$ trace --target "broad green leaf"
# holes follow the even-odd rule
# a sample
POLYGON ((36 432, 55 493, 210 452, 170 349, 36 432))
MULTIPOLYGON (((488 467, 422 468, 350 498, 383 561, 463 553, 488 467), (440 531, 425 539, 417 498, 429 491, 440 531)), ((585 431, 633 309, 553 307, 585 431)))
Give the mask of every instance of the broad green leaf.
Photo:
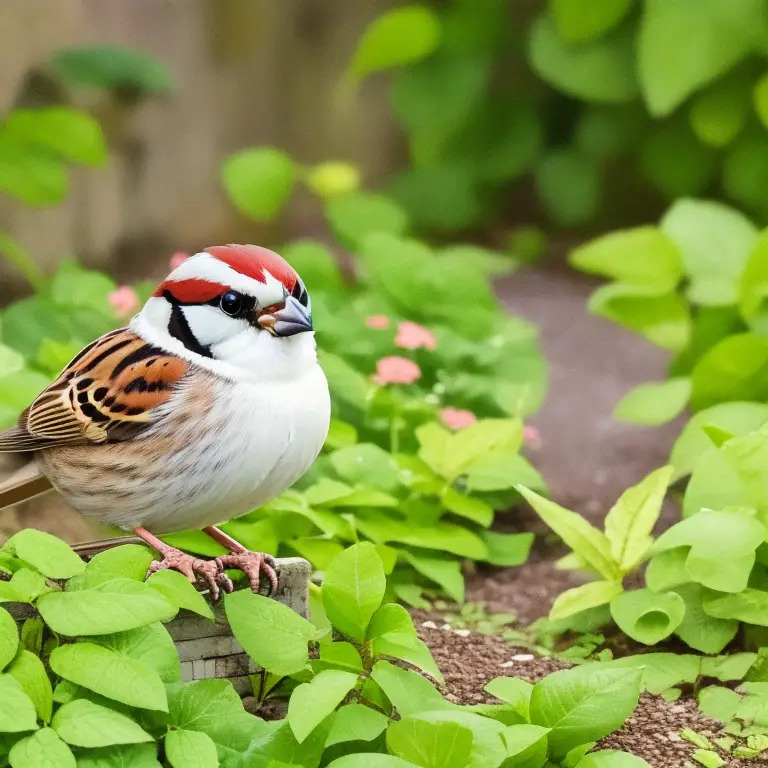
POLYGON ((709 686, 700 690, 698 694, 698 706, 700 711, 707 716, 720 720, 726 723, 733 719, 738 706, 742 700, 739 694, 732 690, 723 686, 709 686))
POLYGON ((768 420, 768 405, 749 402, 727 402, 704 410, 694 415, 686 425, 674 445, 670 457, 670 463, 674 466, 673 483, 693 471, 697 465, 706 455, 716 453, 717 449, 702 429, 706 425, 713 425, 727 430, 737 435, 742 435, 757 429, 768 420))
POLYGON ((755 653, 741 652, 743 653, 735 653, 713 658, 702 658, 701 673, 702 677, 710 677, 725 681, 743 680, 759 656, 755 653))
POLYGON ((530 550, 534 540, 534 534, 530 533, 510 534, 503 534, 490 531, 481 531, 479 535, 489 550, 485 560, 494 565, 507 567, 521 565, 527 561, 530 550))
MULTIPOLYGON (((325 292, 338 293, 347 289, 337 259, 329 248, 314 240, 302 239, 290 243, 282 248, 281 254, 301 276, 312 296, 315 289, 321 289, 325 292)), ((356 431, 353 426, 333 418, 329 433, 344 432, 345 438, 349 439, 350 429, 355 438, 350 441, 356 443, 356 431)))
POLYGON ((559 36, 565 41, 572 43, 579 43, 588 41, 601 36, 610 29, 616 26, 627 14, 632 6, 633 0, 605 0, 600 3, 593 3, 588 0, 550 0, 549 5, 559 36))
POLYGON ((351 406, 357 410, 363 410, 366 405, 368 394, 372 383, 342 358, 324 350, 319 351, 319 361, 327 377, 330 389, 334 392, 334 397, 346 405, 351 406))
POLYGON ((74 261, 67 259, 61 263, 53 277, 50 289, 51 297, 55 302, 67 306, 83 307, 101 312, 103 307, 107 306, 109 293, 117 287, 114 281, 107 275, 99 271, 86 269, 74 261))
POLYGON ((42 149, 25 146, 0 132, 0 189, 28 205, 35 206, 45 206, 61 202, 67 195, 69 183, 66 169, 61 160, 42 149))
POLYGON ((651 533, 660 515, 664 498, 672 473, 672 466, 666 466, 652 472, 638 484, 626 490, 607 514, 605 521, 605 534, 610 544, 612 558, 622 574, 628 573, 642 562, 652 542, 651 533))
POLYGON ((42 574, 30 568, 22 567, 15 571, 9 582, 3 582, 0 591, 5 594, 1 599, 7 601, 15 601, 31 603, 41 595, 53 591, 42 574))
POLYGON ((464 602, 465 586, 460 564, 457 560, 438 556, 430 556, 420 553, 405 551, 404 555, 407 561, 421 574, 432 581, 440 585, 447 595, 459 603, 464 602))
POLYGON ((319 673, 308 683, 303 683, 294 689, 289 701, 287 719, 298 742, 302 743, 323 720, 334 711, 344 698, 358 683, 358 674, 337 670, 324 670, 319 673))
POLYGON ((429 649, 424 642, 414 635, 398 633, 388 633, 377 638, 372 641, 372 650, 375 656, 387 656, 406 661, 420 669, 428 674, 439 683, 443 684, 443 677, 433 658, 429 649))
POLYGON ((495 677, 484 686, 484 690, 504 702, 512 706, 525 720, 529 720, 530 701, 533 689, 532 684, 519 678, 511 677, 495 677))
POLYGON ((18 108, 11 111, 2 126, 3 133, 23 145, 43 148, 66 160, 95 166, 104 165, 107 159, 107 151, 99 123, 87 113, 68 107, 56 106, 34 109, 18 108))
POLYGON ((710 616, 721 619, 732 619, 761 626, 768 626, 768 592, 751 588, 747 588, 738 593, 730 594, 719 594, 712 592, 703 596, 703 609, 710 616))
POLYGON ((15 733, 37 729, 35 705, 23 690, 17 681, 11 675, 0 675, 0 733, 15 733))
POLYGON ((203 597, 182 573, 169 570, 162 570, 154 573, 148 578, 146 583, 162 595, 175 606, 191 611, 211 620, 214 620, 214 613, 203 597))
POLYGON ((12 747, 8 757, 11 768, 76 768, 76 760, 68 746, 62 741, 54 730, 50 728, 44 728, 18 742, 12 747))
POLYGON ((663 592, 691 582, 692 579, 686 568, 686 563, 689 552, 689 547, 679 547, 661 552, 650 559, 646 571, 645 577, 647 587, 655 592, 663 592))
POLYGON ((536 725, 523 723, 511 725, 502 732, 501 737, 507 752, 507 760, 502 764, 509 767, 516 766, 523 768, 531 766, 542 766, 546 763, 547 749, 547 737, 549 729, 536 725))
POLYGON ((375 444, 369 443, 361 443, 335 451, 330 457, 332 465, 340 477, 353 484, 362 484, 387 491, 393 491, 400 485, 399 472, 392 456, 375 444))
POLYGON ((166 757, 173 768, 219 768, 219 760, 214 742, 205 733, 187 730, 170 730, 166 736, 165 741, 165 747, 166 757))
POLYGON ((578 247, 569 256, 569 262, 579 270, 612 278, 623 283, 641 286, 648 289, 649 295, 656 293, 662 295, 674 290, 683 275, 683 264, 681 254, 676 244, 662 231, 655 227, 645 226, 626 230, 622 230, 607 234, 578 247))
POLYGON ((93 637, 93 642, 128 658, 133 659, 154 670, 165 684, 176 682, 180 679, 180 664, 177 650, 169 633, 163 624, 158 622, 147 626, 110 635, 93 637))
POLYGON ((153 560, 153 554, 147 547, 135 544, 124 544, 99 553, 92 558, 86 566, 84 576, 83 588, 89 589, 110 580, 121 578, 127 578, 142 582, 147 574, 148 569, 153 560))
POLYGON ((501 491, 510 489, 519 484, 545 493, 547 489, 546 484, 537 470, 522 455, 502 450, 494 450, 471 464, 466 471, 465 480, 468 491, 473 492, 501 491))
POLYGON ((27 650, 21 650, 7 670, 8 674, 16 679, 24 692, 34 704, 38 719, 46 723, 50 722, 52 711, 52 693, 51 684, 42 661, 33 653, 27 650))
POLYGON ((646 645, 654 645, 669 636, 682 622, 686 608, 684 601, 675 592, 657 593, 645 589, 624 592, 611 600, 611 613, 619 628, 630 637, 646 645))
POLYGON ((441 501, 447 510, 455 514, 470 520, 486 528, 490 526, 493 520, 494 514, 493 508, 488 504, 480 499, 462 494, 448 485, 443 491, 441 495, 441 501))
POLYGON ((440 35, 440 20, 431 9, 425 6, 413 4, 399 7, 386 12, 373 21, 363 33, 350 65, 350 72, 359 78, 377 71, 405 65, 423 58, 436 49, 440 35))
POLYGON ((325 743, 326 748, 338 743, 352 741, 371 741, 380 735, 386 728, 389 722, 387 717, 378 711, 362 704, 353 703, 342 706, 338 709, 332 723, 331 728, 325 743))
POLYGON ((37 607, 46 623, 57 633, 71 637, 78 636, 111 634, 132 629, 159 621, 168 621, 176 615, 177 609, 165 598, 145 584, 128 579, 115 579, 98 585, 92 589, 69 592, 51 592, 38 599, 37 607))
POLYGON ((705 612, 703 601, 708 591, 700 585, 695 583, 678 585, 674 591, 685 601, 686 608, 683 620, 676 630, 675 634, 692 648, 705 653, 720 653, 733 639, 739 630, 739 622, 734 619, 722 619, 711 616, 705 612))
MULTIPOLYGON (((739 277, 757 237, 757 229, 743 214, 722 204, 703 200, 683 199, 676 202, 663 217, 660 225, 663 232, 676 243, 681 252, 686 272, 691 282, 688 295, 695 304, 710 305, 734 304, 737 299, 739 277)), ((690 0, 671 0, 673 4, 690 0)), ((737 0, 737 2, 753 2, 753 0, 737 0)))
POLYGON ((454 768, 463 768, 468 764, 474 736, 470 730, 454 722, 429 723, 412 716, 393 723, 388 727, 386 738, 388 751, 396 756, 425 768, 443 768, 447 766, 454 768))
POLYGON ((256 221, 271 221, 278 215, 287 203, 294 187, 296 172, 293 160, 282 151, 269 147, 259 147, 241 151, 229 157, 224 163, 221 170, 223 184, 234 205, 243 213, 256 221))
POLYGON ((635 755, 621 751, 613 750, 599 750, 599 751, 588 754, 576 764, 575 768, 652 768, 648 762, 641 758, 635 755))
POLYGON ((8 665, 15 656, 19 646, 19 632, 15 621, 9 613, 4 609, 0 607, 0 671, 8 665))
POLYGON ((636 386, 618 403, 613 412, 613 419, 650 426, 656 426, 669 422, 680 414, 688 402, 691 392, 691 379, 684 377, 676 377, 664 382, 652 382, 636 386))
POLYGON ((85 571, 85 564, 68 545, 56 537, 44 532, 30 528, 20 531, 12 536, 4 545, 4 549, 34 567, 46 577, 56 579, 67 579, 85 571))
POLYGON ((739 309, 743 317, 750 325, 753 330, 764 333, 766 326, 766 308, 765 303, 768 298, 768 230, 763 230, 759 235, 748 256, 746 264, 740 278, 739 295, 739 309))
POLYGON ((740 83, 725 81, 715 85, 696 97, 690 108, 689 117, 690 124, 700 141, 714 147, 724 147, 731 143, 744 127, 749 110, 748 93, 740 83))
POLYGON ((615 581, 620 575, 617 565, 612 558, 609 541, 603 533, 589 524, 584 518, 529 490, 521 485, 516 488, 530 504, 548 526, 581 558, 608 581, 615 581))
POLYGON ((638 42, 639 75, 645 100, 652 115, 657 117, 669 114, 692 93, 728 70, 750 52, 757 39, 762 21, 762 6, 759 0, 738 0, 724 4, 717 0, 647 0, 640 27, 638 42), (670 40, 678 41, 677 45, 669 45, 670 40))
POLYGON ((616 671, 634 669, 642 672, 642 689, 656 695, 676 685, 695 683, 700 674, 701 656, 689 654, 659 653, 643 653, 606 662, 599 662, 587 664, 583 669, 599 669, 616 671))
POLYGON ((54 715, 52 722, 52 727, 61 739, 67 743, 75 746, 94 748, 122 744, 130 744, 154 741, 153 737, 145 731, 133 720, 125 715, 94 703, 86 699, 78 699, 60 707, 54 715))
POLYGON ((658 538, 651 548, 652 554, 683 546, 691 546, 686 562, 686 568, 692 579, 707 587, 724 592, 740 592, 745 588, 755 561, 755 549, 766 536, 766 528, 753 517, 740 511, 720 512, 705 510, 676 524, 658 538))
POLYGON ((328 201, 325 208, 325 214, 336 236, 348 247, 355 248, 360 244, 365 236, 377 232, 384 232, 396 236, 405 235, 409 227, 409 221, 407 213, 393 201, 382 195, 361 191, 335 197, 328 201))
POLYGON ((122 745, 90 750, 79 753, 77 768, 163 768, 157 758, 157 748, 155 744, 136 744, 134 745, 122 745))
POLYGON ((594 216, 598 209, 601 201, 601 184, 597 166, 592 160, 569 148, 551 150, 542 160, 536 170, 535 176, 537 192, 551 218, 560 226, 572 226, 588 220, 594 216))
POLYGON ((327 615, 336 629, 359 642, 364 640, 369 621, 382 602, 386 585, 386 580, 381 560, 374 546, 366 541, 349 548, 333 561, 326 574, 323 586, 323 602, 327 615))
POLYGON ((768 74, 763 74, 756 82, 754 86, 754 104, 755 110, 760 120, 765 127, 768 128, 768 74))
POLYGON ((550 756, 561 757, 574 747, 587 741, 596 741, 620 727, 636 707, 639 698, 642 669, 609 669, 577 667, 553 673, 535 685, 530 702, 531 723, 552 729, 548 736, 550 756))
POLYGON ((566 44, 558 35, 554 21, 547 15, 542 15, 531 26, 528 55, 531 65, 538 75, 561 91, 584 100, 592 102, 622 103, 631 100, 636 94, 638 89, 633 58, 633 41, 626 30, 618 30, 600 39, 575 46, 566 44))
POLYGON ((564 591, 555 600, 550 611, 549 618, 554 621, 564 619, 586 610, 607 604, 616 596, 621 594, 623 589, 620 581, 612 581, 605 580, 590 582, 564 591))
POLYGON ((414 764, 406 761, 394 756, 390 755, 370 753, 352 754, 346 755, 335 760, 328 764, 328 768, 361 768, 362 765, 368 768, 419 768, 414 764))
POLYGON ((172 87, 172 79, 169 71, 158 61, 146 53, 132 47, 116 45, 90 45, 65 49, 57 51, 52 61, 53 70, 66 82, 76 85, 81 85, 118 90, 125 88, 135 89, 146 94, 169 92, 172 87))
POLYGON ((363 665, 360 654, 356 647, 350 643, 345 641, 333 641, 321 645, 319 649, 320 661, 335 668, 339 668, 358 673, 363 672, 363 665))
POLYGON ((604 317, 642 335, 658 346, 676 352, 683 350, 689 342, 692 330, 690 309, 686 301, 676 292, 660 295, 649 295, 644 287, 622 283, 614 283, 599 287, 590 297, 588 307, 590 313, 604 317))
POLYGON ((168 711, 168 704, 163 683, 157 672, 141 662, 104 647, 87 642, 58 646, 50 656, 50 668, 59 676, 109 698, 130 706, 153 710, 168 711))
POLYGON ((417 672, 400 668, 387 661, 379 661, 374 665, 371 675, 372 679, 379 685, 402 718, 427 711, 454 707, 446 701, 432 684, 417 672))
POLYGON ((482 419, 450 436, 439 466, 435 468, 437 472, 452 481, 470 467, 475 461, 480 460, 496 449, 515 452, 521 447, 523 435, 523 423, 518 419, 482 419))
POLYGON ((274 674, 287 675, 295 673, 306 666, 308 658, 308 642, 313 639, 315 632, 313 625, 286 606, 271 599, 253 593, 246 588, 225 596, 225 610, 233 633, 250 657, 260 666, 274 674))
POLYGON ((276 762, 275 768, 281 768, 285 765, 304 766, 319 766, 321 758, 333 718, 329 717, 319 726, 299 745, 286 717, 279 723, 264 729, 252 740, 243 757, 243 768, 249 766, 270 768, 276 762))

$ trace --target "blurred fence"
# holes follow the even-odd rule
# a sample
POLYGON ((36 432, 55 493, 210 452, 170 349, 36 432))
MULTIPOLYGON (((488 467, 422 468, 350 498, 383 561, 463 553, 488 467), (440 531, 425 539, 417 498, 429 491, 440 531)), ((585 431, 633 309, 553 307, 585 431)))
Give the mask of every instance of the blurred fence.
MULTIPOLYGON (((95 0, 0 0, 0 112, 18 103, 39 103, 44 96, 33 74, 60 48, 91 43, 118 43, 136 47, 156 56, 174 75, 174 90, 167 98, 152 100, 132 110, 106 96, 78 94, 77 101, 95 112, 107 132, 111 153, 107 168, 73 171, 71 195, 63 205, 35 210, 1 199, 0 228, 16 236, 44 266, 72 253, 92 264, 120 260, 118 267, 131 272, 170 250, 252 235, 253 226, 238 217, 221 192, 218 167, 228 153, 251 144, 274 143, 303 161, 345 158, 360 164, 368 180, 375 180, 388 170, 393 154, 394 134, 387 104, 376 91, 382 84, 367 84, 356 100, 341 105, 335 95, 339 79, 363 27, 383 9, 392 6, 389 0, 95 0)), ((16 278, 0 264, 0 281, 8 283, 16 278)))

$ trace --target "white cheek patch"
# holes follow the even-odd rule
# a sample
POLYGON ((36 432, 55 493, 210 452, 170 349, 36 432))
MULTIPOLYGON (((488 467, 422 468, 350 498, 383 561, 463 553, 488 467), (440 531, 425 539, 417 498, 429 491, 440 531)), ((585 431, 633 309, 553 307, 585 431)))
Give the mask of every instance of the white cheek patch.
POLYGON ((235 336, 242 332, 249 325, 245 319, 237 319, 226 315, 219 309, 210 305, 188 305, 180 308, 196 340, 204 347, 218 344, 235 336))

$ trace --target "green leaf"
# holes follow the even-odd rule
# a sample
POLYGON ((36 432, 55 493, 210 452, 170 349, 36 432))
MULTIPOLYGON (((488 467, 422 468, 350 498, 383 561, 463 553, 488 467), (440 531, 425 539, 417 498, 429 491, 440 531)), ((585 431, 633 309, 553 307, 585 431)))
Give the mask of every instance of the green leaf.
POLYGON ((85 564, 68 545, 56 537, 50 534, 30 528, 20 531, 12 536, 4 545, 4 549, 32 566, 48 578, 59 579, 66 579, 81 573, 85 570, 85 564))
POLYGON ((450 436, 438 466, 432 466, 436 471, 447 479, 453 480, 469 469, 473 463, 483 460, 492 452, 499 450, 515 452, 521 447, 523 435, 523 425, 520 419, 482 419, 450 436))
POLYGON ((165 742, 166 757, 173 768, 219 768, 219 760, 214 742, 205 733, 187 730, 172 730, 166 735, 165 742))
POLYGON ((58 676, 89 689, 106 697, 130 706, 153 710, 168 711, 167 699, 163 683, 157 672, 141 662, 94 643, 82 642, 59 646, 50 655, 50 667, 58 676))
POLYGON ((742 129, 746 120, 749 106, 747 93, 740 83, 726 81, 715 85, 706 91, 698 95, 691 105, 689 116, 690 124, 700 141, 714 147, 724 147, 731 143, 742 129))
POLYGON ((683 298, 676 293, 661 295, 648 295, 646 288, 624 283, 614 283, 599 287, 590 297, 588 305, 589 312, 616 322, 645 337, 658 346, 673 351, 681 351, 688 345, 692 330, 692 324, 689 306, 683 298))
POLYGON ((83 584, 83 589, 89 589, 108 581, 119 578, 126 578, 141 582, 145 579, 149 567, 154 558, 152 552, 145 546, 134 544, 126 544, 108 549, 95 555, 86 565, 83 584))
POLYGON ((326 717, 332 713, 345 697, 358 683, 358 674, 337 670, 325 670, 320 672, 308 683, 302 683, 294 689, 289 701, 287 719, 298 743, 302 743, 309 735, 326 717))
POLYGON ((0 670, 7 666, 16 655, 19 645, 19 632, 15 621, 6 609, 0 608, 0 670))
POLYGON ((386 732, 387 749, 396 756, 425 768, 443 768, 447 766, 454 768, 463 768, 468 764, 474 736, 470 730, 454 722, 428 723, 415 716, 391 723, 386 732))
POLYGON ((768 230, 763 230, 759 235, 749 254, 740 279, 739 294, 739 310, 743 316, 754 330, 765 331, 765 302, 768 297, 768 230))
POLYGON ((417 672, 400 668, 387 661, 378 661, 374 666, 370 676, 380 687, 400 715, 405 717, 427 711, 454 707, 446 701, 432 684, 425 678, 417 672))
POLYGON ((350 65, 350 72, 360 78, 380 70, 401 66, 423 58, 436 49, 440 35, 440 21, 433 11, 425 6, 415 4, 403 6, 387 11, 372 22, 363 33, 350 65))
POLYGON ((564 619, 583 611, 609 603, 613 598, 621 593, 623 589, 620 581, 611 581, 602 580, 587 583, 564 591, 555 600, 550 611, 549 618, 554 621, 564 619))
POLYGON ((71 637, 108 634, 132 629, 159 621, 167 621, 175 616, 177 609, 158 593, 146 585, 129 579, 114 579, 87 590, 71 592, 51 592, 39 598, 37 607, 46 623, 57 633, 71 637))
POLYGON ((353 741, 371 741, 379 736, 384 731, 388 724, 388 718, 380 712, 362 704, 351 703, 343 706, 338 709, 332 723, 331 728, 325 743, 326 748, 338 743, 353 741))
POLYGON ((548 526, 581 558, 608 581, 614 581, 619 578, 620 573, 612 557, 609 541, 603 533, 592 526, 578 514, 566 509, 522 486, 516 488, 530 504, 548 526))
POLYGON ((282 210, 288 202, 295 183, 296 171, 293 160, 282 151, 269 147, 259 147, 241 151, 229 157, 224 163, 221 170, 223 184, 234 205, 243 213, 256 221, 272 221, 282 210))
POLYGON ((128 658, 133 659, 154 670, 165 684, 176 682, 181 678, 179 657, 172 638, 164 625, 158 622, 147 626, 110 635, 94 637, 93 642, 128 658))
POLYGON ((107 150, 99 123, 87 113, 67 107, 56 106, 34 109, 14 109, 8 116, 2 126, 3 133, 21 144, 45 149, 66 160, 97 166, 104 165, 107 160, 107 150))
POLYGON ((401 207, 387 197, 368 192, 361 191, 335 197, 328 201, 325 208, 325 214, 332 229, 341 242, 348 247, 357 247, 368 234, 382 232, 397 236, 405 235, 409 227, 408 215, 401 207))
MULTIPOLYGON (((661 228, 676 244, 681 252, 686 272, 691 282, 687 295, 694 303, 704 305, 723 305, 736 303, 739 277, 757 237, 757 229, 743 214, 722 204, 703 200, 682 199, 677 201, 667 212, 661 222, 661 228)), ((690 0, 672 0, 672 3, 686 2, 690 0)), ((752 2, 752 0, 738 0, 738 2, 752 2)))
POLYGON ((714 658, 702 658, 701 675, 705 677, 712 677, 724 681, 742 681, 757 660, 759 654, 744 652, 730 654, 714 658))
POLYGON ((403 760, 394 756, 382 754, 366 753, 362 754, 352 754, 346 755, 335 760, 328 764, 328 768, 360 768, 364 765, 367 768, 419 768, 412 763, 403 760))
POLYGON ((315 632, 313 625, 286 606, 271 599, 253 593, 246 588, 225 596, 225 610, 233 633, 248 654, 257 664, 273 674, 289 675, 297 672, 306 666, 308 659, 308 642, 313 639, 315 632))
POLYGON ((23 690, 17 681, 11 675, 0 675, 0 733, 15 733, 37 729, 35 705, 23 690))
POLYGON ((11 768, 76 768, 76 760, 68 746, 62 741, 54 730, 50 728, 44 728, 21 740, 12 747, 8 757, 11 768))
POLYGON ((739 694, 732 690, 723 686, 710 686, 701 689, 698 695, 698 706, 701 712, 707 716, 720 720, 727 723, 732 720, 738 706, 741 701, 739 694))
POLYGON ((646 584, 653 592, 663 592, 691 582, 691 577, 685 566, 689 551, 688 547, 680 547, 662 552, 651 558, 646 569, 646 584))
POLYGON ((692 648, 705 653, 719 653, 731 642, 738 632, 739 624, 736 620, 715 618, 706 613, 703 604, 703 600, 708 591, 699 584, 689 583, 675 587, 675 592, 685 601, 686 609, 683 621, 677 628, 675 634, 692 648))
POLYGON ((605 533, 611 547, 611 556, 622 574, 628 573, 642 562, 652 542, 651 533, 660 515, 664 498, 672 473, 672 466, 666 466, 652 472, 638 484, 626 490, 607 514, 605 521, 605 533))
POLYGON ((696 749, 692 755, 694 760, 707 768, 721 768, 727 764, 725 760, 715 751, 706 749, 696 749))
POLYGON ((554 149, 544 157, 536 170, 535 179, 538 194, 552 219, 561 226, 572 226, 588 220, 596 214, 601 201, 601 183, 596 166, 591 159, 583 156, 573 149, 554 149))
POLYGON ((754 86, 753 97, 755 110, 760 120, 764 126, 768 128, 768 74, 763 74, 756 82, 754 86))
POLYGON ((633 0, 606 0, 598 4, 592 3, 587 0, 550 0, 549 6, 559 35, 565 42, 576 43, 586 42, 598 37, 617 25, 628 13, 632 5, 633 0))
POLYGON ((647 589, 639 589, 618 594, 611 602, 611 615, 621 630, 634 639, 646 645, 654 645, 672 634, 682 621, 685 613, 685 603, 675 592, 655 593, 647 589))
POLYGON ((569 256, 569 261, 575 267, 583 271, 608 277, 626 284, 637 285, 648 289, 648 293, 665 294, 675 289, 683 275, 683 261, 678 247, 665 233, 656 227, 644 226, 607 234, 578 247, 569 256))
POLYGON ((52 65, 55 73, 67 83, 119 90, 129 87, 148 94, 168 92, 172 87, 172 79, 169 71, 153 57, 132 47, 113 45, 92 45, 60 50, 53 56, 52 65))
POLYGON ((664 382, 652 382, 636 386, 618 403, 613 412, 613 419, 649 426, 657 426, 668 422, 677 417, 684 409, 690 397, 692 388, 691 379, 684 377, 677 377, 664 382))
POLYGON ((404 554, 407 561, 421 574, 432 581, 440 585, 447 595, 459 603, 464 602, 465 589, 464 578, 462 574, 460 564, 457 560, 439 556, 432 556, 407 550, 404 554))
POLYGON ((372 443, 360 443, 336 451, 329 457, 336 472, 345 480, 354 484, 361 484, 378 488, 388 491, 395 490, 400 484, 399 474, 396 463, 391 455, 378 446, 372 443))
POLYGON ((332 719, 328 717, 301 745, 296 741, 287 719, 283 719, 277 726, 263 729, 251 743, 243 757, 244 766, 255 766, 270 768, 281 768, 285 765, 319 766, 332 719))
POLYGON ((455 514, 468 519, 486 528, 493 522, 494 510, 490 505, 477 498, 464 495, 453 488, 449 486, 444 489, 441 495, 441 501, 447 510, 451 511, 455 514))
POLYGON ((586 101, 617 103, 630 101, 637 93, 638 89, 633 58, 633 41, 627 30, 619 30, 600 39, 576 46, 568 45, 558 36, 555 24, 548 15, 542 15, 531 26, 528 55, 531 65, 538 75, 561 91, 586 101))
POLYGON ((163 768, 157 758, 157 748, 155 744, 138 744, 136 745, 123 745, 91 750, 80 752, 77 762, 77 768, 163 768))
POLYGON ((94 270, 85 269, 75 262, 70 260, 66 260, 60 264, 52 280, 50 290, 52 299, 58 304, 70 307, 77 306, 102 311, 108 304, 108 294, 116 288, 114 281, 105 274, 94 270))
POLYGON ((700 656, 669 653, 643 653, 606 662, 599 662, 586 665, 581 669, 596 668, 599 663, 601 669, 609 669, 615 671, 633 669, 642 671, 642 689, 655 695, 659 694, 673 686, 678 685, 695 683, 700 673, 700 664, 701 660, 700 656))
POLYGON ((54 204, 62 201, 67 195, 69 184, 66 169, 62 162, 44 151, 23 146, 0 132, 0 189, 29 205, 42 206, 54 204))
POLYGON ((536 684, 531 697, 530 706, 531 723, 552 729, 548 736, 550 754, 555 757, 561 757, 572 748, 588 741, 596 741, 619 728, 630 715, 638 703, 642 671, 638 669, 618 669, 587 667, 580 667, 554 672, 536 684))
POLYGON ((46 723, 50 722, 52 711, 52 693, 51 684, 42 661, 33 653, 27 650, 21 650, 7 671, 19 684, 21 688, 34 704, 38 719, 46 723))
POLYGON ((575 768, 652 768, 648 762, 638 756, 625 752, 613 750, 599 750, 599 751, 588 754, 576 764, 575 768))
POLYGON ((527 721, 529 717, 530 701, 533 689, 533 684, 518 678, 512 677, 495 677, 484 686, 484 690, 509 705, 527 721))
POLYGON ((213 611, 203 597, 184 575, 178 572, 167 570, 162 570, 154 573, 148 578, 146 583, 162 595, 175 606, 198 614, 213 621, 214 617, 213 611))
POLYGON ((503 534, 490 531, 480 531, 480 537, 487 546, 488 554, 485 560, 493 565, 508 567, 522 565, 527 561, 530 550, 534 540, 534 534, 530 533, 510 534, 503 534))
MULTIPOLYGON (((313 240, 301 239, 290 243, 282 248, 281 253, 284 257, 302 277, 305 284, 312 293, 316 288, 326 292, 342 292, 346 290, 346 285, 337 260, 331 250, 322 244, 313 240)), ((355 429, 351 426, 334 419, 331 424, 337 429, 355 429)))
POLYGON ((129 744, 155 741, 153 737, 145 731, 134 721, 125 715, 94 703, 86 699, 77 699, 61 706, 53 716, 52 727, 63 741, 74 746, 94 748, 122 744, 129 744))
POLYGON ((643 14, 638 41, 639 74, 645 100, 652 115, 657 117, 669 114, 692 93, 728 70, 748 54, 756 42, 762 22, 762 6, 759 0, 739 0, 726 4, 713 0, 647 0, 643 14), (679 41, 679 45, 669 46, 669 40, 679 41))
MULTIPOLYGON (((383 626, 377 628, 377 632, 381 632, 372 638, 371 650, 377 656, 388 656, 406 661, 430 675, 435 680, 442 684, 443 678, 427 646, 416 635, 408 616, 408 628, 402 627, 392 631, 382 632, 383 626)), ((381 607, 380 611, 390 608, 386 616, 398 615, 401 617, 401 625, 404 625, 407 612, 402 606, 392 604, 381 607)))
POLYGON ((713 592, 703 596, 703 607, 705 612, 712 617, 722 619, 732 619, 761 626, 768 626, 768 593, 760 590, 748 588, 738 593, 728 594, 717 594, 713 592))
POLYGON ((349 637, 361 642, 365 639, 365 633, 371 618, 382 602, 386 585, 386 580, 381 560, 374 546, 366 541, 351 547, 334 560, 326 573, 322 591, 325 610, 334 627, 349 637))
POLYGON ((508 756, 503 765, 508 766, 519 766, 526 768, 533 766, 542 766, 546 763, 547 751, 547 736, 549 729, 525 723, 509 725, 501 734, 508 756))
POLYGON ((329 382, 329 387, 334 393, 334 398, 344 404, 361 411, 365 409, 368 393, 371 388, 370 382, 354 368, 342 358, 326 351, 320 350, 318 357, 321 366, 329 382))

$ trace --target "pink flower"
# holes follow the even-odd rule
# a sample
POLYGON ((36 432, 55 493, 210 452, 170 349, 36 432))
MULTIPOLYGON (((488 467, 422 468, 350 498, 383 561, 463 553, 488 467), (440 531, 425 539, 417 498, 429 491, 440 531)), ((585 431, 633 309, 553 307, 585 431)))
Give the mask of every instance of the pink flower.
POLYGON ((395 339, 395 345, 405 349, 414 349, 423 348, 434 350, 437 344, 434 334, 426 328, 414 322, 407 321, 399 323, 397 335, 395 339))
POLYGON ((389 327, 390 321, 388 317, 384 315, 373 315, 375 316, 370 316, 365 319, 365 325, 370 328, 375 329, 385 329, 389 327))
POLYGON ((392 384, 409 384, 414 382, 421 377, 420 367, 410 360, 397 356, 388 356, 378 360, 376 373, 372 377, 373 381, 379 385, 392 384))
POLYGON ((538 450, 542 444, 541 436, 538 429, 532 426, 525 425, 523 435, 524 444, 528 446, 534 450, 538 450))
POLYGON ((127 285, 124 285, 108 294, 108 303, 115 309, 118 316, 125 317, 132 314, 139 306, 139 299, 133 288, 127 285))
POLYGON ((187 253, 179 251, 173 254, 170 259, 169 265, 171 270, 174 270, 178 267, 191 256, 187 253))
POLYGON ((445 425, 452 429, 457 430, 463 429, 475 423, 477 419, 476 415, 470 411, 449 407, 443 409, 439 412, 439 416, 445 425))

